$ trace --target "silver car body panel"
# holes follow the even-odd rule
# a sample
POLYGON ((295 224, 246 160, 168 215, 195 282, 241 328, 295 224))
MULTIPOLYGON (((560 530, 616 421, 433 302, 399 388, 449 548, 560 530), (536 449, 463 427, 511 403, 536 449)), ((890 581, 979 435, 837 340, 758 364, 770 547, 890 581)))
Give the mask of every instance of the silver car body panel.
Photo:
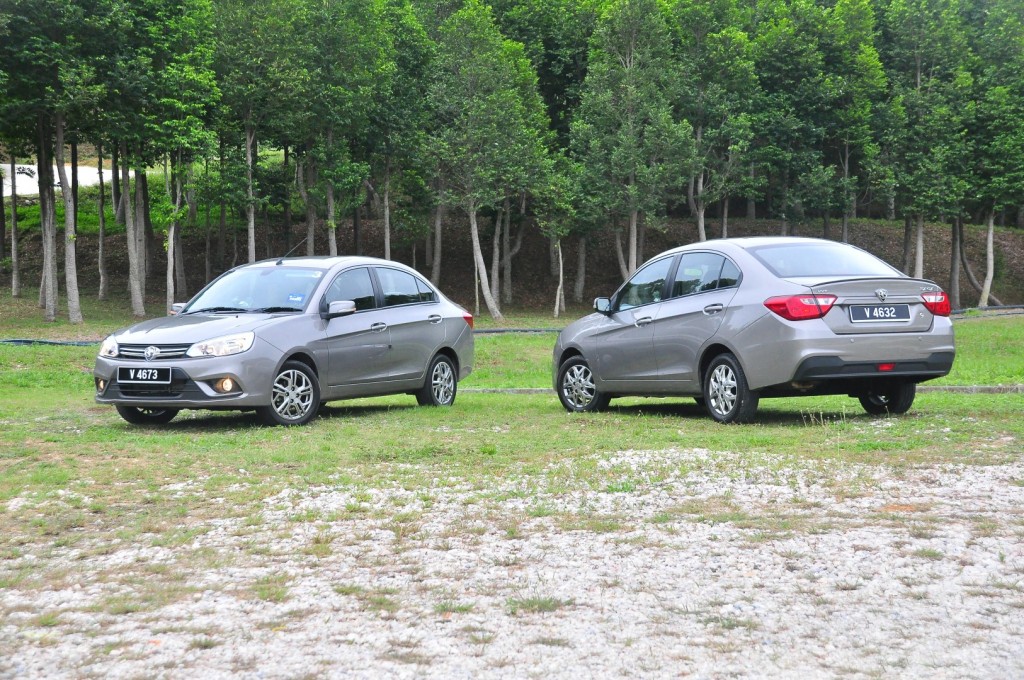
POLYGON ((692 294, 615 312, 615 295, 611 314, 594 313, 568 325, 560 334, 553 352, 553 379, 557 379, 558 366, 569 356, 582 354, 594 369, 594 384, 599 391, 612 396, 669 394, 701 396, 703 372, 709 357, 726 350, 737 356, 752 390, 798 393, 807 386, 798 380, 802 365, 841 365, 855 377, 860 363, 869 374, 878 363, 906 363, 912 379, 929 379, 947 373, 955 353, 952 323, 948 317, 932 315, 923 304, 922 294, 941 290, 934 282, 910 278, 891 268, 892 276, 806 276, 782 278, 774 274, 750 251, 756 247, 808 243, 835 243, 794 237, 763 237, 706 241, 669 250, 653 259, 696 251, 718 252, 738 266, 743 277, 737 286, 692 294), (790 321, 770 311, 763 303, 772 296, 835 295, 836 302, 824 318, 790 321), (884 304, 907 305, 908 320, 865 322, 852 321, 851 306, 884 304))
POLYGON ((285 361, 298 357, 311 364, 321 384, 321 401, 412 392, 423 386, 430 361, 439 351, 451 354, 457 366, 460 381, 471 373, 474 359, 472 330, 465 321, 466 312, 434 287, 435 301, 365 310, 327 320, 322 317, 320 304, 333 277, 351 267, 384 266, 406 270, 424 281, 416 271, 393 262, 362 257, 268 259, 247 267, 297 267, 320 268, 325 273, 299 313, 188 313, 146 320, 112 334, 120 347, 176 347, 182 352, 194 343, 252 330, 256 338, 248 351, 221 357, 158 356, 154 359, 97 356, 93 375, 107 386, 96 394, 96 402, 148 408, 246 409, 269 405, 272 381, 285 361), (184 386, 168 395, 119 387, 117 380, 118 366, 171 367, 175 386, 184 386), (212 387, 213 382, 230 376, 240 391, 219 395, 212 387), (398 343, 412 344, 412 350, 398 343))

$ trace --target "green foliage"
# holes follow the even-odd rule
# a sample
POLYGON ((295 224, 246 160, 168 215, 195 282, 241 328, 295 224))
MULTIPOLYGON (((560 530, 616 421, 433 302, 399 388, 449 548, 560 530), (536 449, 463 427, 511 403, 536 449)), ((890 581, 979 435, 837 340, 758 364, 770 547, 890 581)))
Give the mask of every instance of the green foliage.
POLYGON ((669 200, 682 186, 692 155, 690 122, 675 119, 672 112, 671 38, 666 20, 658 3, 653 0, 621 0, 610 3, 601 17, 592 39, 588 71, 579 111, 572 125, 572 146, 574 155, 583 165, 583 213, 591 219, 601 215, 620 218, 641 214, 650 219, 663 213, 669 200))

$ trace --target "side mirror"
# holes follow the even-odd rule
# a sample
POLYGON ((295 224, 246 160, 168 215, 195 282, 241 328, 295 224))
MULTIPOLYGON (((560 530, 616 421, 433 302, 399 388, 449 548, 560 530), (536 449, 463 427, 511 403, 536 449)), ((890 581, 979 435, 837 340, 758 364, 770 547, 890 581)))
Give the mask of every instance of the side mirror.
POLYGON ((172 316, 180 314, 184 308, 186 303, 173 303, 169 311, 168 312, 168 316, 172 316))
POLYGON ((330 303, 326 312, 321 314, 324 319, 328 320, 339 317, 353 314, 356 310, 356 305, 354 301, 346 300, 336 301, 330 303))
POLYGON ((599 297, 594 300, 593 308, 596 312, 607 315, 610 313, 611 307, 610 299, 606 297, 599 297))

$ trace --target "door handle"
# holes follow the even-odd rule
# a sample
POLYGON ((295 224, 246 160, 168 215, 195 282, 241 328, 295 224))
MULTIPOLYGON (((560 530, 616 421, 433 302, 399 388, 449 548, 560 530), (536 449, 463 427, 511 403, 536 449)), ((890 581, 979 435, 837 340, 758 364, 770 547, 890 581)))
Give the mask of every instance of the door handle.
POLYGON ((703 310, 704 314, 709 315, 715 314, 724 311, 724 305, 720 303, 716 303, 706 306, 703 310))
POLYGON ((428 316, 429 323, 434 324, 438 324, 442 322, 442 315, 435 314, 428 316))
POLYGON ((371 332, 379 333, 385 331, 388 327, 386 323, 378 322, 371 325, 370 328, 371 332))
POLYGON ((654 319, 651 317, 642 317, 634 320, 635 326, 639 328, 640 327, 644 327, 652 323, 654 319))

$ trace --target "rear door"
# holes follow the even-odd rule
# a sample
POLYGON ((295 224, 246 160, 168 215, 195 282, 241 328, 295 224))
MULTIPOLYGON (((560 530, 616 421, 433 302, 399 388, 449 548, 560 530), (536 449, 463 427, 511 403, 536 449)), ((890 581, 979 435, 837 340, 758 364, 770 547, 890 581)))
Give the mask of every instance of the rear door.
POLYGON ((383 298, 384 308, 388 315, 391 345, 385 360, 389 380, 421 382, 436 349, 443 345, 446 333, 442 315, 442 308, 433 291, 409 272, 395 268, 381 266, 374 268, 383 298))
POLYGON ((670 293, 671 298, 662 304, 659 316, 654 325, 653 342, 654 352, 658 362, 658 379, 666 382, 664 389, 674 391, 696 391, 700 389, 698 365, 700 349, 716 333, 737 290, 740 274, 738 267, 722 255, 714 252, 694 252, 683 254, 676 269, 670 293))

